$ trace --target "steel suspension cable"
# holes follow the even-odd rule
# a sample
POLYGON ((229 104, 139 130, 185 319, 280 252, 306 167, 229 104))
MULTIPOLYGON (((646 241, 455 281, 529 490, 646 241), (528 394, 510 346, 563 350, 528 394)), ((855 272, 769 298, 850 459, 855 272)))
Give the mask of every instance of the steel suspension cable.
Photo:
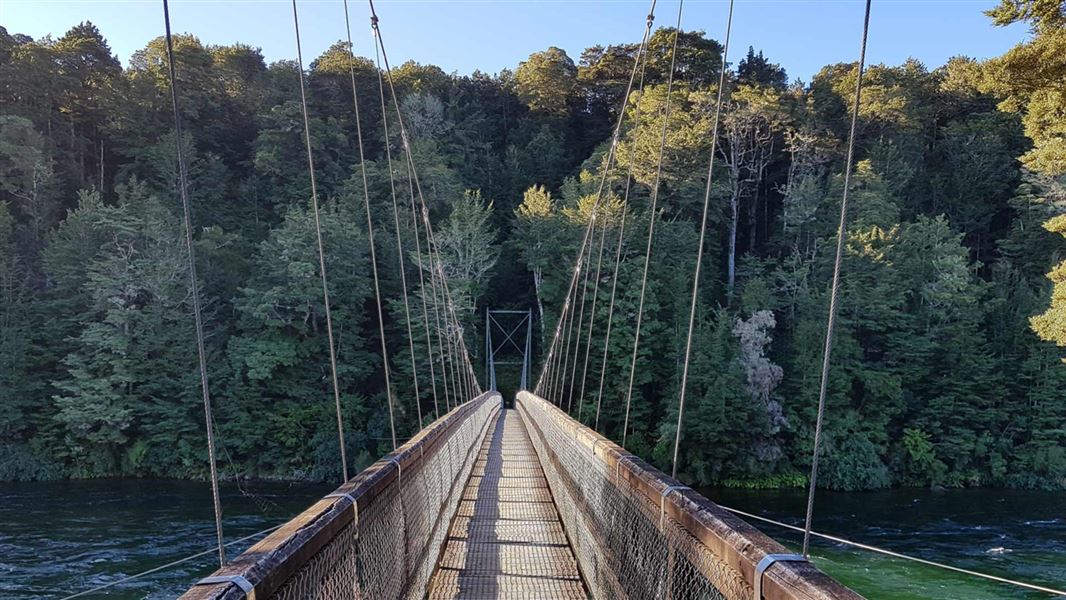
MULTIPOLYGON (((391 378, 384 322, 384 310, 381 298, 380 283, 376 257, 376 247, 372 212, 370 202, 359 108, 358 96, 355 83, 353 47, 351 41, 347 4, 344 0, 345 23, 349 47, 349 66, 355 119, 356 123, 360 168, 363 185, 365 213, 366 213, 371 268, 381 344, 383 367, 390 421, 392 444, 394 450, 398 447, 395 427, 391 378)), ((301 56, 300 68, 301 86, 303 77, 301 56)), ((296 13, 296 0, 293 0, 294 18, 296 13)), ((338 410, 338 427, 342 426, 338 410)), ((306 102, 304 101, 305 121, 306 119, 306 102)), ((297 42, 299 47, 298 26, 297 26, 297 42)), ((417 374, 415 386, 417 391, 417 374)), ((401 275, 403 271, 401 263, 401 275)))
MULTIPOLYGON (((312 206, 315 226, 316 240, 324 305, 324 314, 326 321, 331 373, 331 379, 336 409, 339 423, 341 422, 341 405, 337 372, 337 364, 332 323, 332 317, 320 216, 317 194, 317 189, 305 88, 302 56, 296 0, 292 0, 293 15, 298 57, 299 81, 306 150, 309 170, 312 206)), ((345 439, 341 430, 340 451, 344 481, 348 480, 345 439)))
POLYGON ((578 421, 582 421, 585 393, 592 340, 592 333, 594 328, 598 298, 598 293, 606 238, 608 231, 609 219, 604 219, 603 221, 594 280, 593 294, 583 363, 581 383, 579 392, 578 415, 578 421))
MULTIPOLYGON (((451 321, 455 334, 451 340, 454 351, 455 360, 454 364, 455 374, 459 385, 461 404, 471 399, 469 383, 464 375, 465 369, 465 344, 460 343, 465 334, 465 329, 462 324, 458 311, 453 302, 449 301, 447 307, 451 321)), ((447 281, 442 276, 442 281, 447 281)), ((443 267, 443 261, 441 263, 443 267)))
MULTIPOLYGON (((440 314, 440 301, 438 293, 437 277, 429 248, 429 239, 427 234, 426 259, 429 263, 429 291, 431 295, 434 320, 434 332, 437 339, 437 346, 440 357, 440 367, 444 401, 446 410, 451 410, 451 404, 449 390, 449 370, 446 359, 446 350, 445 339, 442 335, 443 329, 440 314)), ((418 239, 419 222, 422 216, 422 211, 416 207, 415 202, 416 198, 415 194, 414 177, 410 157, 408 153, 408 161, 409 183, 411 190, 411 200, 413 213, 415 217, 416 239, 418 239)), ((425 302, 426 292, 425 284, 423 279, 423 302, 425 302)), ((423 258, 420 254, 420 266, 423 258)))
MULTIPOLYGON (((79 592, 61 598, 61 600, 70 600, 94 594, 141 578, 191 561, 213 553, 217 550, 213 547, 155 567, 79 592)), ((282 523, 271 527, 225 543, 224 546, 229 547, 270 533, 283 527, 286 523, 282 523)))
POLYGON ((553 335, 544 364, 542 367, 542 374, 538 381, 535 391, 538 395, 542 395, 546 400, 552 400, 551 388, 556 369, 556 364, 559 360, 556 348, 558 341, 555 336, 562 321, 562 316, 566 311, 569 300, 569 289, 567 295, 563 300, 563 305, 560 310, 560 313, 556 321, 556 327, 553 331, 553 335), (546 389, 541 393, 540 388, 542 379, 546 389))
POLYGON ((653 244, 658 197, 669 122, 678 41, 684 0, 680 0, 671 56, 670 71, 668 76, 667 93, 664 111, 664 118, 660 141, 660 147, 648 214, 649 220, 647 243, 641 283, 633 350, 630 368, 622 435, 622 447, 626 443, 637 359, 639 347, 649 269, 653 244))
MULTIPOLYGON (((584 244, 581 249, 581 256, 579 266, 582 275, 576 280, 563 328, 565 332, 560 339, 562 343, 560 355, 561 359, 557 366, 557 374, 555 378, 555 394, 558 398, 560 409, 563 405, 566 380, 566 374, 569 365, 570 345, 574 324, 575 313, 582 276, 587 272, 585 253, 588 244, 584 244)), ((594 221, 590 220, 589 226, 594 227, 594 221)))
MULTIPOLYGON (((420 216, 426 231, 426 255, 430 263, 430 286, 440 359, 442 380, 445 404, 447 411, 452 408, 451 394, 457 395, 457 384, 452 363, 451 340, 446 344, 441 335, 443 329, 440 314, 440 307, 443 302, 443 291, 438 295, 439 286, 437 276, 437 260, 432 249, 431 225, 428 215, 428 209, 422 197, 412 151, 403 121, 398 97, 396 93, 378 24, 378 19, 372 2, 370 2, 372 28, 375 36, 375 52, 378 62, 379 82, 383 71, 387 78, 400 129, 401 141, 405 154, 411 200, 412 216, 414 220, 416 243, 420 266, 420 280, 423 287, 422 299, 425 306, 426 291, 422 264, 421 245, 418 234, 418 222, 420 216), (421 209, 415 206, 416 188, 418 197, 421 201, 421 209), (450 387, 448 382, 450 376, 453 380, 450 387)), ((384 102, 384 91, 381 96, 384 102)))
POLYGON ((557 351, 563 318, 567 311, 570 299, 568 290, 563 302, 553 335, 552 341, 549 347, 548 355, 542 368, 542 373, 539 379, 535 391, 538 395, 543 394, 543 397, 548 400, 553 400, 553 383, 561 353, 557 351), (542 380, 546 386, 543 392, 540 391, 542 380))
MULTIPOLYGON (((937 568, 1035 591, 1051 594, 1057 596, 1066 596, 1066 589, 1057 589, 1002 577, 908 555, 836 536, 815 531, 810 531, 809 535, 837 543, 899 559, 918 563, 937 568)), ((736 514, 798 532, 808 533, 807 529, 745 511, 718 504, 719 507, 736 514)))
MULTIPOLYGON (((416 431, 422 427, 421 400, 417 366, 411 322, 403 247, 394 181, 390 161, 390 185, 398 258, 398 265, 401 282, 401 287, 412 371, 413 388, 418 424, 416 431)), ((343 0, 346 32, 349 51, 349 66, 361 172, 368 223, 372 232, 369 192, 358 98, 355 77, 354 47, 352 43, 348 5, 348 0, 343 0)))
MULTIPOLYGON (((598 431, 607 367, 607 363, 617 292, 618 277, 620 272, 623 245, 629 202, 629 198, 632 185, 632 169, 635 155, 634 144, 629 149, 624 191, 621 206, 621 214, 615 256, 610 296, 608 306, 608 315, 604 340, 604 347, 601 365, 594 423, 594 430, 598 431)), ((640 114, 640 103, 643 96, 645 80, 647 56, 646 45, 642 49, 643 60, 638 52, 637 63, 643 61, 640 70, 640 78, 635 100, 634 115, 634 127, 639 126, 640 114)), ((650 30, 645 31, 645 39, 642 45, 646 44, 650 30)))
POLYGON ((852 171, 858 116, 861 100, 862 85, 869 28, 871 5, 871 0, 866 0, 864 18, 852 111, 838 228, 824 349, 812 458, 812 462, 802 548, 803 556, 808 555, 814 506, 814 501, 818 471, 820 441, 823 423, 837 306, 840 277, 847 223, 848 196, 852 171))
MULTIPOLYGON (((405 165, 408 171, 408 182, 420 283, 422 292, 421 298, 427 343, 431 366, 431 374, 435 376, 435 369, 433 365, 437 360, 433 352, 427 307, 427 291, 424 273, 425 269, 419 232, 419 221, 423 212, 416 207, 415 173, 412 155, 402 123, 402 117, 398 98, 392 85, 387 59, 382 63, 383 45, 380 39, 380 32, 377 26, 377 19, 371 4, 372 18, 372 27, 375 39, 375 55, 382 101, 383 125, 386 137, 386 152, 391 166, 391 151, 389 147, 388 134, 387 111, 384 107, 385 95, 383 79, 388 76, 392 100, 401 128, 401 144, 404 151, 405 165)), ((451 405, 448 380, 449 376, 446 355, 446 347, 441 336, 441 325, 437 287, 434 271, 431 266, 429 291, 432 295, 432 300, 438 351, 440 355, 441 381, 443 388, 443 397, 446 410, 451 410, 451 405)), ((439 407, 434 386, 435 412, 439 419, 439 407)), ((427 234, 427 248, 429 243, 427 234)))
MULTIPOLYGON (((393 213, 394 229, 397 246, 398 267, 401 280, 401 288, 411 364, 414 396, 418 421, 416 432, 422 425, 421 394, 418 376, 418 370, 411 319, 405 263, 405 258, 392 163, 388 137, 387 120, 384 108, 384 97, 382 94, 382 102, 386 152, 388 164, 390 191, 393 213)), ((350 30, 350 20, 347 0, 343 0, 346 31, 349 48, 349 63, 358 139, 362 178, 367 211, 368 224, 370 221, 369 191, 366 170, 354 70, 354 53, 350 30)))
MULTIPOLYGON (((563 322, 560 338, 559 352, 549 389, 552 397, 557 398, 557 404, 562 408, 563 402, 561 390, 563 378, 562 374, 566 369, 569 350, 569 336, 572 329, 574 309, 573 307, 576 303, 577 288, 576 281, 574 286, 569 290, 565 309, 561 315, 563 322)), ((579 261, 577 267, 580 272, 584 270, 584 256, 585 246, 580 247, 579 261)))
MULTIPOLYGON (((615 153, 619 139, 625 111, 625 107, 628 103, 630 93, 638 67, 640 68, 640 80, 642 89, 644 73, 643 66, 640 60, 642 55, 646 57, 645 50, 654 18, 653 13, 655 4, 653 1, 652 8, 647 18, 645 32, 634 64, 634 68, 628 84, 609 152, 601 179, 596 202, 593 208, 593 216, 598 208, 602 199, 609 172, 615 157, 615 153)), ((576 293, 574 287, 579 269, 583 267, 584 254, 579 254, 579 261, 575 266, 575 278, 571 282, 571 288, 567 294, 563 309, 563 314, 573 316, 569 311, 571 307, 571 293, 576 293)), ((556 375, 561 367, 565 372, 565 361, 560 358, 558 353, 552 366, 551 375, 556 375)), ((582 246, 582 253, 591 239, 590 234, 594 225, 594 219, 590 219, 582 246)), ((553 348, 562 337, 553 340, 553 348)), ((556 336, 561 336, 561 330, 557 330, 556 336)), ((549 382, 553 381, 550 376, 549 382)), ((552 389, 550 384, 548 390, 552 389)), ((566 321, 561 320, 565 325, 566 321)))
POLYGON ((432 240, 427 237, 427 250, 430 254, 430 259, 432 268, 431 275, 431 284, 434 288, 435 298, 440 298, 439 305, 435 302, 435 307, 443 316, 443 321, 444 342, 442 358, 442 364, 446 369, 452 383, 451 390, 452 395, 449 408, 453 408, 459 404, 460 390, 459 392, 460 383, 456 375, 455 362, 455 348, 452 333, 453 327, 448 313, 443 282, 446 276, 439 262, 439 255, 434 251, 432 240))
POLYGON ((462 335, 458 338, 458 342, 460 349, 460 356, 462 359, 460 372, 461 372, 467 395, 463 402, 467 402, 476 396, 476 388, 473 384, 473 380, 470 378, 470 374, 473 370, 473 365, 470 354, 465 342, 465 329, 462 325, 458 313, 454 316, 460 324, 460 332, 462 335))
POLYGON ((711 145, 704 199, 701 218, 699 239, 693 277, 693 283, 684 356, 680 385, 677 421, 672 462, 672 476, 676 478, 680 443, 692 345, 702 263, 702 259, 707 227, 719 128, 721 111, 723 100, 734 5, 734 0, 730 0, 729 4, 726 30, 711 139, 711 145))
POLYGON ((462 325, 459 315, 453 305, 454 318, 460 327, 459 331, 460 335, 457 339, 460 351, 460 357, 462 361, 460 365, 460 370, 461 378, 464 383, 464 389, 466 394, 464 398, 464 403, 472 399, 476 394, 475 387, 469 375, 473 370, 473 366, 468 348, 465 343, 465 329, 462 325))
MULTIPOLYGON (((577 284, 573 289, 573 299, 572 306, 568 313, 568 317, 564 325, 565 332, 563 339, 560 367, 555 381, 556 391, 559 401, 559 406, 562 408, 566 383, 566 373, 569 369, 570 343, 574 326, 575 308, 579 302, 578 298, 580 290, 582 278, 588 271, 585 265, 585 251, 589 244, 583 244, 581 251, 581 258, 579 262, 579 268, 582 274, 577 280, 577 284)), ((595 219, 590 219, 589 227, 595 227, 595 219)), ((569 407, 566 412, 569 413, 569 407)))
MULTIPOLYGON (((418 424, 417 430, 422 428, 421 392, 418 377, 417 359, 411 317, 409 297, 407 289, 407 279, 405 263, 405 253, 403 245, 398 203, 396 199, 394 187, 392 191, 394 229, 396 234, 398 259, 398 268, 400 273, 405 320, 409 344, 409 353, 412 366, 412 372, 413 388, 417 410, 418 424)), ((434 406, 436 410, 435 385, 434 387, 434 406)), ((431 380, 435 378, 435 374, 431 371, 431 380)))
MULTIPOLYGON (((440 315, 440 302, 435 271, 429 248, 429 237, 427 232, 427 259, 429 263, 429 293, 431 294, 435 328, 434 332, 437 339, 437 348, 440 355, 440 368, 444 402, 447 410, 451 410, 451 405, 449 393, 449 371, 446 361, 446 347, 442 333, 442 327, 440 315)), ((415 230, 416 244, 418 246, 420 270, 420 277, 424 270, 418 233, 420 220, 425 225, 422 210, 416 206, 415 177, 410 149, 404 140, 405 157, 409 176, 410 199, 415 230)), ((424 306, 426 301, 426 293, 425 282, 422 278, 423 292, 422 296, 424 306)))
MULTIPOLYGON (((394 208, 394 215, 398 211, 395 178, 388 124, 388 111, 386 107, 384 79, 381 68, 381 62, 377 44, 375 42, 375 60, 381 104, 383 129, 385 141, 385 150, 389 175, 390 187, 394 208)), ((421 298, 424 332, 429 363, 435 419, 440 417, 437 388, 436 367, 429 322, 427 305, 424 292, 426 287, 420 258, 417 262, 420 288, 424 291, 421 298)), ((410 191, 413 231, 415 243, 415 257, 421 257, 421 244, 418 231, 418 222, 414 194, 414 188, 409 175, 409 185, 410 191)), ((396 223, 398 240, 399 238, 399 222, 396 223)))
POLYGON ((468 397, 460 402, 460 394, 467 395, 466 385, 461 374, 464 369, 460 365, 461 359, 465 362, 468 358, 464 343, 460 346, 463 335, 463 329, 455 309, 448 285, 448 279, 443 265, 443 261, 428 218, 428 209, 424 213, 428 235, 427 246, 434 260, 439 277, 438 281, 442 291, 441 295, 444 305, 445 323, 449 331, 454 331, 455 336, 447 336, 449 356, 449 367, 452 371, 453 383, 453 392, 455 396, 454 406, 457 406, 470 398, 468 397))
MULTIPOLYGON (((567 410, 568 414, 572 413, 573 396, 575 388, 576 371, 579 360, 581 345, 581 334, 584 324, 585 307, 588 300, 588 296, 589 278, 592 272, 591 265, 592 252, 595 244, 591 243, 589 247, 587 264, 582 284, 580 290, 581 297, 574 343, 574 357, 572 364, 570 375, 568 379, 567 402, 568 407, 567 410)), ((596 224, 593 222, 593 243, 595 240, 595 235, 596 224)))
POLYGON ((463 390, 463 404, 473 398, 473 388, 467 375, 469 363, 469 354, 466 347, 464 338, 466 329, 463 325, 456 307, 452 303, 451 308, 453 321, 457 329, 456 334, 455 342, 457 349, 457 355, 459 359, 456 366, 463 390))
POLYGON ((443 292, 444 306, 450 327, 454 330, 455 335, 449 338, 450 347, 455 350, 452 365, 455 376, 455 390, 457 394, 461 391, 463 395, 461 403, 457 395, 456 406, 469 401, 472 397, 473 388, 463 373, 472 369, 468 350, 465 343, 463 327, 453 300, 444 268, 444 264, 429 221, 428 210, 424 210, 429 234, 429 245, 434 251, 440 275, 440 281, 443 292))
POLYGON ((459 319, 459 313, 455 312, 454 318, 458 326, 456 342, 458 349, 459 360, 457 367, 463 388, 463 404, 475 397, 474 387, 471 382, 469 376, 470 364, 468 350, 463 339, 466 330, 459 319))
POLYGON ((443 302, 443 292, 439 283, 439 279, 432 255, 430 255, 430 285, 433 301, 433 306, 442 375, 444 383, 444 397, 446 408, 450 411, 453 406, 453 400, 457 395, 457 385, 451 365, 451 343, 446 325, 447 319, 441 320, 441 306, 443 302))
MULTIPOLYGON (((381 58, 395 108, 402 141, 406 152, 413 182, 419 199, 422 217, 426 231, 427 239, 427 247, 431 252, 435 245, 433 238, 432 226, 429 217, 429 212, 421 186, 410 145, 409 139, 400 108, 395 86, 384 43, 380 30, 378 17, 376 13, 373 0, 368 0, 371 16, 371 21, 378 47, 381 53, 381 58)), ((448 308, 452 306, 452 301, 448 284, 441 265, 438 252, 437 257, 439 271, 442 277, 442 284, 448 308)), ((464 357, 469 364, 469 355, 464 357)), ((465 353, 465 342, 462 346, 465 353)))
MULTIPOLYGON (((562 361, 562 330, 567 322, 578 279, 581 273, 585 247, 587 246, 593 222, 590 218, 589 224, 586 228, 583 240, 572 273, 568 289, 564 297, 564 301, 558 318, 547 358, 541 372, 536 389, 540 390, 541 384, 547 374, 547 398, 551 400, 562 361)), ((617 138, 612 143, 609 156, 613 154, 617 138)))
MULTIPOLYGON (((600 181, 595 203, 592 208, 593 215, 598 210, 610 169, 613 164, 629 97, 640 65, 640 60, 635 60, 622 100, 618 118, 614 130, 600 181)), ((562 322, 562 316, 569 308, 569 298, 576 286, 576 280, 579 275, 579 263, 582 253, 579 253, 572 271, 571 279, 561 315, 557 322, 549 352, 541 371, 535 390, 539 393, 545 374, 558 345, 562 322)), ((640 49, 638 49, 638 59, 647 44, 654 19, 656 0, 652 0, 647 17, 645 30, 640 49)), ((592 221, 586 229, 582 244, 582 249, 589 243, 592 221)))
MULTIPOLYGON (((452 327, 449 314, 445 287, 443 283, 446 279, 439 253, 435 246, 428 214, 428 210, 420 210, 426 232, 426 250, 430 268, 430 284, 433 295, 433 305, 439 345, 441 353, 441 366, 445 379, 445 406, 450 410, 459 404, 460 393, 459 388, 461 384, 457 375, 454 356, 457 352, 451 335, 452 327), (447 383, 451 379, 450 393, 447 383)), ((409 167, 414 174, 413 156, 408 150, 409 167)), ((404 145, 409 148, 409 144, 404 134, 404 145)), ((410 178, 415 181, 415 175, 410 178)))
MULTIPOLYGON (((590 237, 595 220, 590 218, 589 223, 586 227, 577 259, 574 266, 570 282, 556 326, 549 352, 543 367, 535 389, 538 393, 547 375, 548 391, 550 395, 556 386, 557 374, 560 369, 565 369, 561 346, 563 341, 562 330, 572 317, 570 310, 576 295, 577 282, 581 274, 585 249, 589 245, 590 237)), ((617 132, 612 142, 607 161, 608 166, 612 161, 618 138, 617 132)), ((603 188, 601 181, 601 187, 593 207, 593 216, 598 208, 603 188)))
POLYGON ((188 174, 183 147, 183 138, 179 108, 176 71, 168 2, 163 0, 168 69, 174 118, 176 155, 178 166, 178 185, 183 211, 190 291, 194 321, 201 389, 204 409, 213 505, 219 562, 220 566, 224 566, 226 561, 222 524, 222 515, 216 459, 212 405, 208 377, 205 338, 201 302, 193 242, 191 208, 188 196, 188 174))
POLYGON ((429 234, 428 245, 435 256, 443 293, 445 314, 448 327, 454 330, 456 336, 448 338, 450 350, 454 350, 451 365, 454 372, 455 381, 456 406, 469 400, 469 392, 461 374, 464 369, 459 365, 469 362, 469 356, 463 340, 464 330, 455 308, 448 284, 448 279, 444 268, 444 264, 429 221, 428 210, 424 210, 427 229, 429 234), (459 388, 463 388, 462 393, 466 396, 460 403, 459 388))

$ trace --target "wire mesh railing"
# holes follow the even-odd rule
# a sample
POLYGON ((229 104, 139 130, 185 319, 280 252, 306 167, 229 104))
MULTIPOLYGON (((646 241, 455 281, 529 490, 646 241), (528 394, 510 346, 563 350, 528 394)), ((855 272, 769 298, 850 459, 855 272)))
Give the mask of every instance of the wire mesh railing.
POLYGON ((527 392, 519 392, 516 406, 526 423, 587 586, 594 598, 686 598, 744 600, 764 598, 781 599, 856 599, 861 598, 764 534, 575 420, 548 401, 527 392))
POLYGON ((198 583, 182 596, 183 600, 264 598, 281 599, 422 598, 434 569, 477 452, 501 403, 500 394, 489 392, 457 407, 433 423, 397 450, 390 453, 213 574, 198 583))

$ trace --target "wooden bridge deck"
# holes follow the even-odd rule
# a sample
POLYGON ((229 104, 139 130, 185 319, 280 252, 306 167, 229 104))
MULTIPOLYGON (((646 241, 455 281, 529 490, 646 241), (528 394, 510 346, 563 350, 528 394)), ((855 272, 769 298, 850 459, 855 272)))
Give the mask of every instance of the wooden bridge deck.
POLYGON ((520 415, 512 409, 501 412, 480 451, 450 530, 442 556, 430 584, 428 597, 432 600, 462 598, 586 599, 588 595, 538 459, 520 415))

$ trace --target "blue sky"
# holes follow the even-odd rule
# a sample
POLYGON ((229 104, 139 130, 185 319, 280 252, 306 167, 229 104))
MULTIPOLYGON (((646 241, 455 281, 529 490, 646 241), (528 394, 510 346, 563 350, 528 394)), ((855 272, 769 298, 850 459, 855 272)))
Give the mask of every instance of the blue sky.
MULTIPOLYGON (((515 66, 530 53, 551 46, 563 47, 576 61, 586 46, 639 41, 649 0, 375 0, 383 34, 393 65, 411 59, 465 74, 477 69, 492 73, 515 66)), ((997 0, 874 0, 868 57, 871 63, 897 64, 913 56, 933 69, 957 54, 985 58, 997 55, 1028 37, 1025 26, 993 27, 981 11, 995 5, 997 0)), ((864 0, 736 0, 732 63, 751 45, 785 67, 791 77, 808 81, 824 64, 855 60, 864 0)), ((163 30, 161 0, 0 0, 0 24, 13 33, 59 36, 78 21, 89 20, 97 24, 122 62, 163 30)), ((268 62, 295 57, 290 0, 170 0, 174 31, 192 33, 210 45, 243 42, 261 48, 268 62)), ((344 37, 343 5, 340 0, 299 0, 305 60, 310 61, 333 42, 344 37)), ((685 30, 702 29, 715 39, 723 38, 727 0, 686 0, 682 25, 685 30)), ((357 53, 373 54, 365 0, 348 0, 357 53)), ((676 0, 659 0, 656 25, 673 25, 678 5, 676 0)))

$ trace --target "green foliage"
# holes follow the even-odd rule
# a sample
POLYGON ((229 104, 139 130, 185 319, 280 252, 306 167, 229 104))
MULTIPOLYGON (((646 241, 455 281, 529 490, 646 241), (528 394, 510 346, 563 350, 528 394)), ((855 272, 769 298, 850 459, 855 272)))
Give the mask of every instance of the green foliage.
POLYGON ((36 455, 27 445, 11 444, 0 444, 0 481, 34 481, 60 479, 64 474, 59 464, 47 458, 36 455))
MULTIPOLYGON (((1066 261, 1055 266, 1047 275, 1053 284, 1051 300, 1051 306, 1042 314, 1032 317, 1031 322, 1033 330, 1044 340, 1054 342, 1061 347, 1066 346, 1066 261)), ((1060 234, 1066 237, 1066 215, 1059 215, 1044 223, 1044 228, 1051 232, 1060 234)))
POLYGON ((1066 11, 1062 0, 1001 0, 1000 5, 987 11, 987 15, 993 18, 996 25, 1008 25, 1020 21, 1032 22, 1038 28, 1066 25, 1066 11))
POLYGON ((452 203, 450 216, 437 228, 435 235, 436 246, 449 284, 450 293, 458 311, 471 319, 475 318, 477 303, 486 290, 486 284, 498 259, 499 251, 496 247, 496 233, 491 225, 494 210, 492 202, 483 200, 479 191, 468 191, 452 203))
POLYGON ((781 473, 767 476, 739 479, 729 478, 722 481, 721 485, 728 488, 751 489, 774 489, 803 488, 808 486, 809 480, 806 475, 799 473, 781 473))
POLYGON ((62 361, 68 377, 56 383, 56 421, 63 429, 74 473, 86 474, 117 472, 140 474, 164 472, 176 468, 184 456, 179 452, 156 452, 153 463, 142 468, 138 461, 123 460, 126 453, 143 454, 147 449, 134 450, 138 440, 156 447, 170 447, 186 432, 195 430, 194 412, 189 410, 197 398, 190 323, 186 316, 187 279, 178 222, 140 182, 119 187, 119 204, 115 207, 97 207, 96 223, 110 233, 89 264, 84 285, 89 301, 87 312, 81 315, 74 349, 62 361))
POLYGON ((1033 140, 1033 148, 1021 157, 1026 166, 1035 171, 1055 176, 1066 174, 1066 124, 1061 117, 1066 110, 1066 93, 1060 84, 1066 77, 1066 9, 1062 0, 1002 0, 1001 5, 987 12, 999 26, 1021 21, 1028 22, 1033 26, 1034 36, 1030 41, 1016 46, 1000 57, 992 59, 985 64, 985 73, 981 83, 982 90, 995 94, 1000 100, 999 108, 1004 111, 1022 114, 1026 135, 1033 140))
POLYGON ((516 91, 532 111, 542 113, 549 116, 563 116, 567 113, 577 77, 577 68, 565 51, 555 47, 551 47, 545 51, 532 54, 527 60, 519 64, 515 72, 516 91))
MULTIPOLYGON (((337 468, 328 449, 336 451, 335 422, 330 419, 333 407, 329 375, 329 352, 313 215, 309 208, 295 207, 289 210, 281 224, 260 244, 252 261, 252 275, 241 289, 234 306, 238 313, 237 330, 228 342, 228 373, 224 374, 231 402, 219 406, 221 428, 239 455, 259 455, 259 466, 274 475, 291 476, 308 467, 317 477, 333 474, 337 468)), ((368 327, 367 300, 372 296, 366 238, 350 211, 332 206, 323 209, 321 221, 326 258, 342 406, 350 427, 349 444, 352 451, 372 449, 365 439, 373 434, 357 424, 356 418, 366 407, 364 384, 379 365, 369 339, 360 333, 368 327)))
MULTIPOLYGON (((461 339, 476 357, 483 308, 536 308, 540 352, 559 317, 578 248, 597 205, 591 252, 579 283, 590 328, 576 345, 590 356, 587 378, 574 392, 573 411, 614 439, 621 439, 649 226, 655 228, 626 439, 630 448, 666 470, 671 466, 694 262, 706 180, 722 46, 699 31, 681 32, 660 27, 649 40, 644 92, 631 97, 614 163, 597 198, 610 139, 639 43, 589 47, 576 63, 557 47, 534 53, 511 72, 463 76, 409 61, 393 71, 408 137, 404 141, 389 96, 382 116, 375 65, 338 41, 300 73, 291 60, 267 65, 259 51, 246 45, 206 46, 191 35, 174 38, 185 136, 174 140, 164 40, 154 38, 123 67, 94 25, 83 23, 57 39, 34 40, 0 30, 0 437, 0 479, 119 476, 203 477, 206 464, 174 141, 188 158, 196 254, 206 312, 209 378, 226 474, 335 480, 340 470, 323 300, 298 79, 306 77, 344 429, 352 468, 361 468, 391 448, 381 341, 385 344, 401 441, 450 406, 456 375, 439 368, 461 339), (368 195, 385 313, 385 340, 377 328, 364 197, 368 195), (425 198, 446 281, 430 260, 419 198, 425 198), (357 85, 365 166, 359 164, 351 76, 357 85), (665 84, 674 60, 679 76, 669 99, 665 84), (659 177, 658 211, 649 212, 651 187, 659 177), (418 171, 417 186, 405 156, 409 147, 418 171), (454 308, 461 332, 442 319, 454 308), (656 169, 665 124, 662 169, 656 169), (441 301, 446 282, 454 304, 441 301)), ((916 61, 870 67, 863 96, 821 459, 820 486, 846 491, 898 485, 1066 487, 1066 370, 1059 361, 1066 338, 1065 192, 1062 183, 1064 37, 1061 1, 1009 0, 989 12, 999 25, 1023 20, 1033 26, 1033 39, 987 62, 958 57, 933 70, 916 61)), ((827 65, 809 84, 792 83, 773 59, 752 47, 728 75, 712 185, 678 468, 686 482, 743 487, 802 486, 809 470, 856 64, 827 65)))
POLYGON ((892 482, 890 471, 880 458, 880 449, 876 443, 867 436, 853 432, 841 432, 841 436, 826 440, 825 455, 821 460, 819 474, 819 485, 828 489, 846 491, 870 490, 889 487, 892 482))

